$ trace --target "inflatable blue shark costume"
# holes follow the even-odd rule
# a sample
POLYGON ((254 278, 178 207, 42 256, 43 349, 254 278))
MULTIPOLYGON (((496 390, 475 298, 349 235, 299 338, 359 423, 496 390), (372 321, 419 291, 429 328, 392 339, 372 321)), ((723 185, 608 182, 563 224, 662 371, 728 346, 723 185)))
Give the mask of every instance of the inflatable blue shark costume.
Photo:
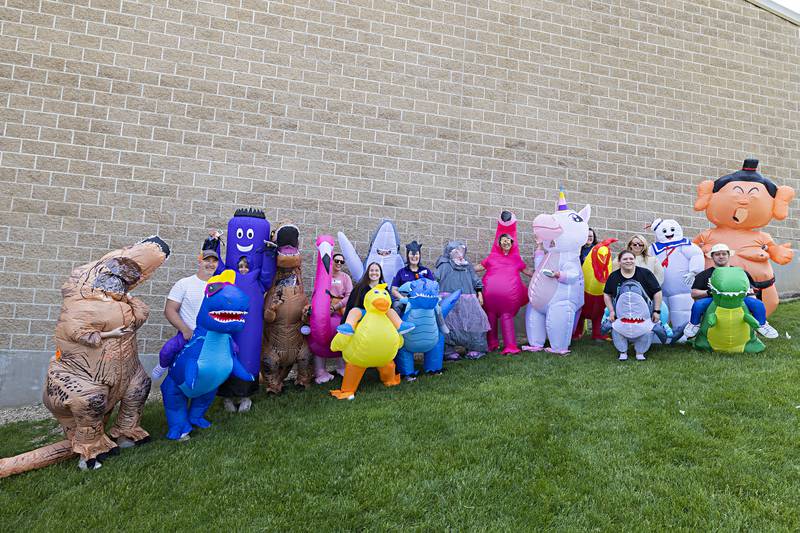
POLYGON ((363 262, 352 244, 343 232, 338 232, 337 238, 347 265, 352 275, 353 282, 356 283, 364 275, 366 266, 373 262, 378 263, 381 267, 385 281, 390 284, 398 271, 406 265, 399 253, 400 243, 398 233, 393 222, 387 219, 382 219, 378 227, 371 237, 369 251, 366 258, 363 262))
POLYGON ((402 317, 403 321, 412 323, 417 327, 404 335, 404 344, 399 350, 395 359, 396 367, 401 376, 410 381, 419 373, 414 368, 414 353, 424 353, 424 361, 423 368, 426 373, 442 373, 445 336, 449 331, 444 320, 462 293, 458 290, 449 295, 440 303, 438 282, 425 278, 406 283, 398 289, 408 296, 400 302, 408 304, 402 317))
MULTIPOLYGON (((187 438, 193 427, 206 428, 212 425, 204 416, 216 396, 217 388, 232 375, 244 381, 255 382, 255 376, 246 370, 237 357, 238 349, 230 334, 243 330, 250 299, 243 291, 234 285, 235 275, 233 271, 227 270, 221 274, 210 278, 207 284, 204 299, 197 316, 197 326, 191 338, 170 364, 168 373, 161 385, 163 400, 168 426, 167 439, 177 440, 187 438)), ((162 360, 167 355, 162 351, 162 360)))

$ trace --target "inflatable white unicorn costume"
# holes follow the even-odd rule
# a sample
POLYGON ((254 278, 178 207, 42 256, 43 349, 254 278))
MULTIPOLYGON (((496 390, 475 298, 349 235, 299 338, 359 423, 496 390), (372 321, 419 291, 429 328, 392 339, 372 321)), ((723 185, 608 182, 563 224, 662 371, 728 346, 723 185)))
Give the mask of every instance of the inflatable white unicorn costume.
POLYGON ((682 228, 677 221, 670 219, 655 219, 650 227, 655 235, 655 241, 650 248, 650 253, 660 261, 664 270, 664 281, 662 287, 663 298, 668 307, 672 329, 677 335, 689 321, 692 307, 691 288, 695 276, 704 269, 704 257, 701 249, 689 239, 684 237, 682 228))
POLYGON ((569 353, 569 348, 577 314, 584 304, 584 280, 579 256, 580 248, 586 241, 591 210, 588 204, 579 213, 568 208, 563 191, 560 191, 556 214, 539 214, 532 224, 537 241, 542 242, 545 252, 537 251, 535 257, 535 273, 530 282, 528 292, 530 302, 526 310, 526 329, 529 345, 522 348, 528 351, 541 351, 547 339, 550 345, 545 351, 562 355, 569 353))

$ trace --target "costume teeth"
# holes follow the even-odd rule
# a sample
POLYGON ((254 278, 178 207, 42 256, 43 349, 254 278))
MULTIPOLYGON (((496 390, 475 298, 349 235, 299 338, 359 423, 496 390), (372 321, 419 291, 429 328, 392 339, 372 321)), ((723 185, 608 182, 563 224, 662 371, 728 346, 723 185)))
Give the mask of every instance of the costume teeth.
POLYGON ((244 322, 245 320, 246 311, 235 311, 222 310, 218 311, 213 311, 208 314, 215 320, 222 323, 237 322, 244 322), (230 316, 223 316, 225 315, 232 315, 230 316))

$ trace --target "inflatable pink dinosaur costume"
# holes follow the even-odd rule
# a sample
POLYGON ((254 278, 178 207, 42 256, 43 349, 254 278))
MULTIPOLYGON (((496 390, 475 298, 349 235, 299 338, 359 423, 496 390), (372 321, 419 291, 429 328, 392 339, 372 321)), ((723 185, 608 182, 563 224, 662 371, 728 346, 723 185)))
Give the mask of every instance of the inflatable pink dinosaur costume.
POLYGON ((533 226, 535 236, 544 246, 544 251, 537 251, 535 257, 536 272, 532 278, 528 290, 529 304, 526 310, 526 329, 529 345, 522 348, 528 351, 541 351, 547 339, 551 345, 545 351, 562 355, 568 354, 576 317, 584 304, 584 280, 579 256, 581 246, 585 243, 591 210, 588 204, 579 213, 568 208, 563 191, 560 191, 556 214, 540 214, 534 219, 533 226))
POLYGON ((319 384, 329 381, 334 378, 325 368, 324 359, 337 358, 341 359, 341 353, 331 351, 330 345, 341 319, 339 313, 330 313, 331 299, 330 289, 331 285, 331 270, 332 254, 335 242, 332 236, 326 235, 319 235, 316 241, 318 253, 314 286, 311 304, 311 313, 309 322, 311 330, 308 339, 308 345, 315 358, 315 381, 319 384))
POLYGON ((517 240, 517 220, 511 212, 503 211, 497 223, 496 235, 489 256, 480 263, 486 270, 483 280, 484 287, 483 292, 484 306, 491 328, 487 335, 489 351, 494 351, 499 347, 497 323, 499 318, 502 330, 504 342, 503 354, 513 354, 521 352, 516 343, 514 319, 520 308, 527 303, 527 292, 520 278, 520 273, 528 267, 521 257, 517 240), (500 237, 506 233, 513 241, 511 248, 506 255, 499 245, 500 237))

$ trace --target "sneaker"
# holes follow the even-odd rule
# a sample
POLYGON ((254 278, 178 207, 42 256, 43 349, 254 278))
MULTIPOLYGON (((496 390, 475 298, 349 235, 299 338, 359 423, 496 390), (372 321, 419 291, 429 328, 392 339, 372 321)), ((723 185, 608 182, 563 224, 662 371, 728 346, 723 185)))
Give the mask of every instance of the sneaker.
POLYGON ((243 398, 239 406, 238 411, 238 412, 242 413, 245 412, 249 412, 252 406, 252 402, 250 398, 246 397, 244 398, 243 398))
POLYGON ((694 337, 699 331, 700 327, 699 325, 691 324, 693 323, 688 323, 685 327, 683 332, 685 337, 688 338, 694 337))
POLYGON ((646 360, 646 358, 644 354, 636 354, 636 360, 638 361, 642 361, 646 360))
POLYGON ((776 339, 779 335, 778 331, 767 322, 766 322, 758 328, 757 332, 766 338, 771 339, 776 339))
POLYGON ((476 351, 469 351, 466 355, 467 360, 468 359, 475 360, 479 359, 485 355, 484 352, 476 351))
POLYGON ((417 379, 417 377, 413 375, 408 375, 403 377, 404 380, 409 383, 415 382, 417 379))
POLYGON ((444 360, 449 361, 457 361, 461 358, 457 352, 450 352, 444 354, 444 360))
POLYGON ((236 412, 237 408, 233 402, 230 398, 225 398, 223 402, 224 408, 225 411, 231 413, 236 412))
POLYGON ((620 353, 618 359, 620 361, 627 361, 628 357, 627 353, 620 353))

